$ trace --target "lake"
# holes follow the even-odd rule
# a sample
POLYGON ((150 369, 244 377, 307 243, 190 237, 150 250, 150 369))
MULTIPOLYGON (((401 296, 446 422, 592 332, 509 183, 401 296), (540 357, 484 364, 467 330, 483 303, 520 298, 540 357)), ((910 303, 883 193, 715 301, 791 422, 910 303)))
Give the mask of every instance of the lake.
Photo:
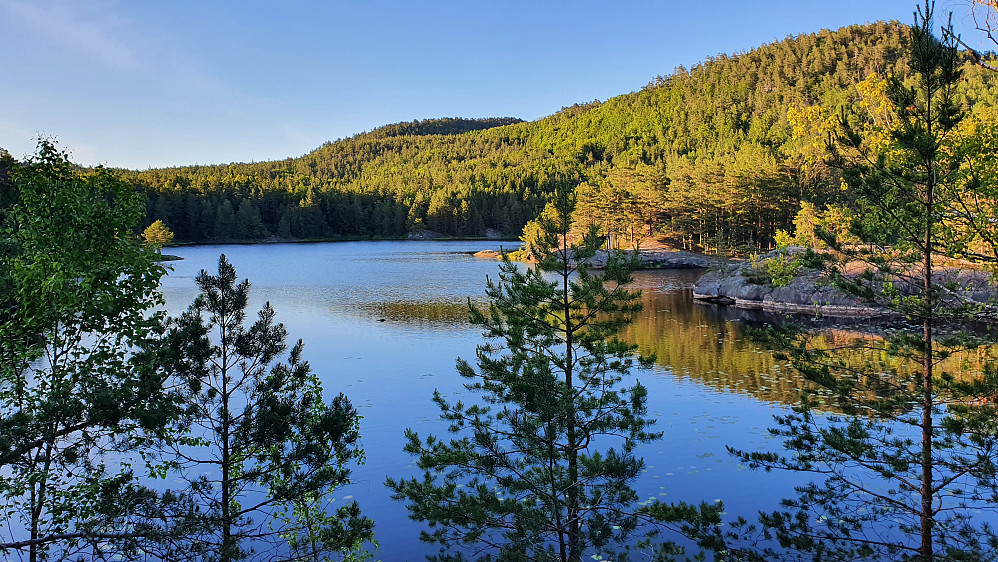
MULTIPOLYGON (((367 463, 354 469, 352 484, 336 492, 339 500, 357 499, 364 513, 376 521, 375 532, 380 545, 375 557, 386 560, 419 560, 436 549, 419 541, 420 524, 409 520, 405 506, 390 499, 384 477, 416 474, 412 458, 403 451, 403 431, 410 426, 422 435, 446 433, 431 398, 435 389, 452 398, 467 395, 453 365, 457 357, 473 358, 482 335, 467 322, 467 301, 484 302, 485 277, 498 274, 496 261, 473 258, 472 251, 500 248, 500 243, 475 241, 394 241, 177 247, 168 250, 185 259, 168 263, 174 269, 162 284, 170 315, 179 315, 198 293, 193 278, 203 269, 216 273, 219 253, 225 253, 240 277, 252 282, 249 318, 268 300, 289 330, 289 344, 300 337, 305 343, 305 357, 322 380, 327 396, 344 391, 363 416, 361 432, 367 463)), ((645 353, 655 352, 658 365, 648 370, 636 369, 633 375, 648 388, 650 409, 664 438, 638 450, 648 466, 636 486, 643 501, 724 501, 727 513, 753 519, 758 510, 772 509, 803 479, 798 475, 750 471, 725 451, 728 445, 750 450, 780 447, 767 433, 773 415, 784 412, 796 401, 801 379, 767 353, 742 338, 741 312, 693 303, 690 287, 701 273, 696 270, 638 271, 634 286, 643 290, 644 311, 624 335, 645 353)))

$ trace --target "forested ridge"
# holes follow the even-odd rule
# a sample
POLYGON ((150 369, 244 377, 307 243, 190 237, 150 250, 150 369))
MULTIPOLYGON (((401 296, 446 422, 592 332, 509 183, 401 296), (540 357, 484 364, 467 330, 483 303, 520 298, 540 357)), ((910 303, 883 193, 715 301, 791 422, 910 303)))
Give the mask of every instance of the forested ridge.
MULTIPOLYGON (((175 232, 177 241, 191 242, 356 237, 401 237, 424 228, 448 236, 482 236, 491 228, 512 239, 535 216, 557 186, 568 183, 579 186, 579 218, 599 225, 625 243, 646 232, 665 234, 684 247, 708 252, 770 245, 776 230, 790 225, 803 200, 821 205, 839 197, 838 181, 813 159, 814 147, 794 136, 789 116, 795 107, 855 108, 862 99, 855 85, 870 76, 904 72, 900 64, 909 29, 893 21, 795 36, 736 55, 719 55, 693 67, 657 77, 640 90, 601 102, 574 105, 533 123, 510 118, 429 120, 395 124, 324 145, 302 157, 270 162, 158 169, 125 173, 148 193, 147 224, 159 219, 175 232)), ((992 78, 967 61, 964 94, 990 102, 992 78)))
MULTIPOLYGON (((951 24, 939 27, 927 0, 909 28, 888 22, 802 36, 676 71, 629 95, 567 108, 543 120, 441 118, 388 125, 283 161, 138 171, 80 167, 46 137, 21 163, 0 148, 0 469, 0 554, 27 560, 369 560, 404 531, 370 494, 376 476, 421 528, 418 539, 439 550, 427 559, 453 562, 627 560, 984 562, 998 559, 998 330, 998 158, 998 111, 993 94, 994 60, 963 52, 951 24), (332 386, 353 384, 315 371, 269 301, 250 319, 251 285, 225 256, 192 278, 199 292, 180 317, 166 315, 162 247, 172 241, 236 241, 395 237, 424 230, 479 237, 491 228, 521 234, 529 265, 504 257, 481 297, 468 298, 468 325, 483 337, 471 360, 455 360, 462 385, 402 386, 385 393, 394 371, 424 364, 398 361, 420 342, 460 334, 432 318, 453 305, 453 271, 424 298, 399 293, 414 269, 382 270, 389 283, 354 303, 366 317, 328 323, 315 335, 357 333, 326 360, 369 375, 366 403, 392 410, 430 386, 440 425, 414 412, 401 449, 415 462, 382 465, 354 480, 352 468, 365 461, 360 411, 332 386), (668 298, 654 301, 631 289, 641 255, 610 251, 652 232, 701 252, 744 252, 774 243, 777 249, 717 270, 761 291, 799 291, 816 318, 753 323, 749 346, 737 317, 688 305, 687 280, 649 275, 646 286, 668 298), (820 318, 827 287, 878 316, 841 324, 820 318), (675 386, 684 374, 705 385, 756 395, 761 404, 722 400, 675 386), (736 473, 744 469, 790 473, 784 489, 736 473), (416 311, 392 348, 393 306, 416 311), (648 444, 673 472, 648 475, 648 444), (793 408, 766 402, 791 390, 799 400, 793 408), (762 432, 757 415, 770 410, 775 426, 762 432), (376 535, 369 505, 389 522, 376 535), (721 467, 714 450, 738 460, 721 467), (713 437, 730 437, 735 443, 710 446, 713 437)), ((373 272, 357 266, 356 278, 326 279, 318 288, 362 294, 373 272)), ((998 46, 998 0, 975 0, 992 11, 981 30, 998 46)), ((420 554, 401 539, 387 558, 420 554)))

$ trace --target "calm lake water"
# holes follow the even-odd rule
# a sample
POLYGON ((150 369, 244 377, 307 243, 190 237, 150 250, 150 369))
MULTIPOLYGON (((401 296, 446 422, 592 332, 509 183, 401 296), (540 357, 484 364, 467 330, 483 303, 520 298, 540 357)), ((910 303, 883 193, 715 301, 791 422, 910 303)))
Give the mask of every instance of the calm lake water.
MULTIPOLYGON (((169 263, 174 269, 162 284, 170 315, 180 314, 198 293, 193 278, 203 269, 216 273, 219 254, 225 253, 240 277, 251 281, 250 318, 268 300, 290 332, 289 343, 301 337, 305 343, 305 357, 322 379, 326 395, 345 392, 363 416, 361 434, 368 461, 354 470, 352 484, 338 491, 337 499, 357 499, 366 515, 375 519, 379 560, 420 560, 436 548, 419 542, 420 524, 409 520, 404 505, 390 500, 384 477, 416 474, 412 458, 403 452, 403 431, 410 426, 421 434, 446 432, 431 397, 436 388, 449 397, 468 396, 453 366, 457 357, 473 358, 482 336, 466 319, 467 301, 483 302, 486 277, 498 273, 498 263, 471 257, 473 251, 499 248, 499 243, 422 241, 179 247, 169 250, 185 259, 169 263)), ((649 390, 650 409, 664 438, 639 450, 648 468, 636 485, 643 501, 724 501, 727 513, 753 519, 757 511, 775 508, 801 479, 795 475, 749 471, 726 452, 727 445, 750 450, 780 447, 767 436, 773 415, 784 412, 797 400, 798 377, 769 354, 744 341, 737 312, 694 303, 689 288, 700 274, 699 270, 638 272, 635 286, 643 290, 644 312, 625 335, 645 353, 656 352, 658 365, 633 373, 649 390)))

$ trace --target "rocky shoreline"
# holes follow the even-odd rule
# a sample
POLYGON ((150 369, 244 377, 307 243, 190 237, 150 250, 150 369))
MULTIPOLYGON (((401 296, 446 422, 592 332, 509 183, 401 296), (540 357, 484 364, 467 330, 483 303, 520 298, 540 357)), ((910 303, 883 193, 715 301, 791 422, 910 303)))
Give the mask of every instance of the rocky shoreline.
POLYGON ((793 314, 808 314, 838 317, 870 317, 887 315, 889 311, 868 305, 856 298, 842 293, 832 287, 816 272, 811 272, 794 279, 786 286, 778 287, 756 284, 743 275, 741 266, 730 270, 711 270, 695 283, 693 289, 693 298, 698 301, 747 309, 763 310, 769 312, 793 314))
MULTIPOLYGON (((639 251, 640 263, 639 269, 709 269, 693 286, 693 298, 698 302, 780 314, 804 314, 817 316, 866 318, 892 316, 894 312, 838 290, 818 271, 804 269, 782 286, 758 280, 757 265, 748 260, 727 260, 686 251, 657 248, 639 251)), ((933 276, 936 283, 943 284, 950 283, 960 289, 951 293, 948 298, 958 301, 985 304, 998 302, 998 288, 985 271, 953 267, 939 267, 933 276)), ((591 262, 593 268, 605 267, 608 252, 600 250, 591 262)), ((501 251, 484 250, 473 254, 476 258, 501 259, 501 251)), ((778 257, 777 251, 759 256, 759 261, 778 257)), ((804 253, 805 248, 789 248, 790 255, 804 253)))
MULTIPOLYGON (((660 249, 640 250, 639 255, 640 262, 639 269, 681 269, 708 268, 719 264, 718 259, 687 251, 660 249)), ((601 268, 605 266, 609 253, 604 250, 600 250, 590 263, 593 268, 601 268)), ((476 257, 486 259, 500 259, 501 252, 493 250, 484 250, 472 254, 476 257)))
MULTIPOLYGON (((870 317, 893 316, 895 312, 838 290, 819 271, 803 270, 783 286, 775 286, 771 283, 759 282, 754 274, 754 265, 748 261, 731 263, 708 272, 693 285, 693 298, 701 302, 779 313, 837 317, 870 317)), ((998 288, 987 271, 955 267, 938 267, 933 276, 935 284, 958 288, 941 296, 955 306, 959 303, 976 303, 982 305, 998 302, 998 288)), ((899 282, 898 287, 904 294, 915 294, 916 290, 899 282)), ((773 257, 769 254, 760 258, 773 257)))

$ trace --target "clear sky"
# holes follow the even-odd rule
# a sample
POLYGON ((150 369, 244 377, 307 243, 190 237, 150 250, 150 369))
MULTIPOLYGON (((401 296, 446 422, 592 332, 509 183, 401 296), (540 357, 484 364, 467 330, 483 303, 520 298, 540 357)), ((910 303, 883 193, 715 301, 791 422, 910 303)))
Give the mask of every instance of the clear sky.
MULTIPOLYGON (((739 52, 793 35, 858 23, 894 19, 910 24, 916 0, 755 0, 673 1, 587 0, 331 1, 173 0, 158 2, 120 0, 0 0, 0 145, 19 158, 32 152, 38 135, 53 136, 80 163, 139 169, 177 165, 269 160, 301 155, 324 143, 389 123, 437 117, 518 117, 529 121, 554 113, 562 107, 631 92, 680 65, 688 67, 714 54, 739 52)), ((966 41, 974 47, 983 43, 968 22, 969 0, 937 0, 937 14, 951 11, 966 41)))

